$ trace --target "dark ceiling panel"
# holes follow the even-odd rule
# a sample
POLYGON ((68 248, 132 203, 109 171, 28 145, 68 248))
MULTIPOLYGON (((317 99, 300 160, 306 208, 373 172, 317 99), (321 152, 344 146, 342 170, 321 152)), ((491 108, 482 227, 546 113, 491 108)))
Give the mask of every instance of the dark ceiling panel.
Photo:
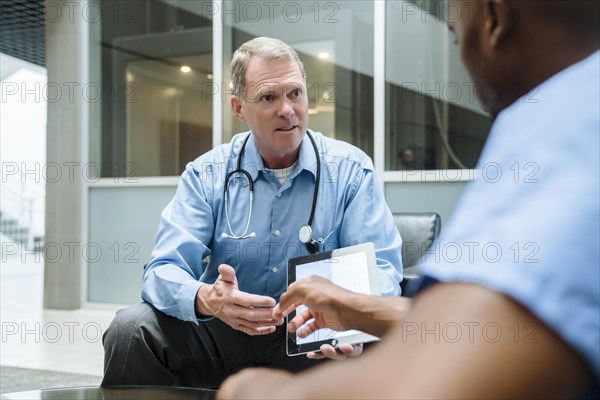
POLYGON ((2 0, 0 3, 0 52, 7 54, 43 67, 45 66, 45 37, 44 14, 44 0, 2 0))

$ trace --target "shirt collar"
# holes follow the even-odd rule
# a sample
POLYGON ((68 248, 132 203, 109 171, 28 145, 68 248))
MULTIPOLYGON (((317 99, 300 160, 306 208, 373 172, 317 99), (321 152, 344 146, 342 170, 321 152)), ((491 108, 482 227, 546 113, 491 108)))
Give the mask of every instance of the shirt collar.
MULTIPOLYGON (((241 165, 243 169, 247 170, 254 182, 257 179, 260 171, 268 172, 269 170, 265 165, 256 146, 254 135, 251 134, 245 148, 241 165)), ((305 134, 301 143, 298 161, 294 170, 289 177, 293 178, 303 170, 310 171, 316 178, 316 166, 317 162, 316 155, 309 137, 305 134)), ((316 139, 314 132, 310 131, 316 142, 316 139)), ((241 139, 241 143, 245 140, 246 136, 244 135, 241 139)))

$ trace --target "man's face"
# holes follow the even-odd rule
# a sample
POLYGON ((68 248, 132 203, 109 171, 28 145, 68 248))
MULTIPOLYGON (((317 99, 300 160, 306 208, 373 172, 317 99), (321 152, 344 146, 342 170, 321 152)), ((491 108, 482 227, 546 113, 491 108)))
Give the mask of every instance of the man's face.
POLYGON ((448 21, 448 27, 454 34, 459 47, 462 60, 473 82, 475 94, 483 109, 494 116, 502 109, 501 92, 497 78, 498 68, 492 57, 489 46, 486 46, 486 37, 489 21, 488 17, 482 5, 484 1, 477 2, 460 0, 450 0, 449 10, 454 10, 448 21))
POLYGON ((301 141, 308 127, 308 101, 305 82, 298 66, 292 59, 286 59, 275 61, 266 61, 256 57, 250 57, 246 73, 246 87, 244 100, 233 96, 231 102, 234 113, 241 121, 246 123, 254 134, 257 146, 266 166, 270 168, 284 168, 292 164, 297 159, 301 141))

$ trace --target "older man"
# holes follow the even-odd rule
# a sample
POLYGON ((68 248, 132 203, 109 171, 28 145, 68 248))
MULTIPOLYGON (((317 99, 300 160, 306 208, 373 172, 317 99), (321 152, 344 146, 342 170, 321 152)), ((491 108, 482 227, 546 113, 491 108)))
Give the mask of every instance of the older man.
POLYGON ((360 354, 363 347, 347 345, 339 349, 328 348, 309 357, 288 357, 285 350, 286 336, 282 317, 273 318, 272 308, 286 287, 287 259, 370 241, 376 246, 380 288, 384 295, 398 295, 402 271, 400 250, 401 240, 374 174, 372 160, 357 148, 308 129, 308 101, 304 68, 295 51, 282 41, 268 38, 257 38, 244 44, 235 52, 232 63, 233 96, 231 102, 233 112, 251 131, 235 135, 229 144, 219 146, 190 163, 181 177, 175 196, 163 212, 151 260, 144 273, 143 303, 121 310, 105 334, 105 374, 102 385, 142 384, 216 387, 229 375, 245 367, 262 366, 298 371, 314 365, 319 357, 343 358, 360 354))

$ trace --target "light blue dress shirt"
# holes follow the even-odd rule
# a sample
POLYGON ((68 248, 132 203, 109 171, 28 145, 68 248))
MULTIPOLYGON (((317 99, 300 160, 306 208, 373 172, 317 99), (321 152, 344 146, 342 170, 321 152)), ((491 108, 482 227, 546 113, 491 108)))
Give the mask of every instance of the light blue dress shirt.
MULTIPOLYGON (((254 294, 271 296, 277 300, 287 287, 287 259, 309 254, 307 248, 298 240, 300 226, 307 224, 311 209, 316 175, 316 156, 307 134, 302 141, 298 161, 285 182, 281 185, 271 170, 265 168, 252 135, 248 140, 242 159, 242 168, 248 171, 254 181, 254 195, 249 232, 255 232, 257 237, 241 240, 222 238, 223 233, 230 234, 225 218, 224 187, 226 174, 236 169, 238 155, 247 133, 237 134, 229 144, 218 146, 189 164, 181 177, 175 196, 163 211, 151 259, 145 271, 142 298, 166 314, 197 323, 194 305, 196 293, 201 285, 213 283, 218 276, 217 268, 222 262, 235 268, 240 290, 254 294), (210 255, 209 265, 204 266, 201 260, 210 255)), ((370 241, 375 244, 380 288, 382 295, 397 295, 402 277, 401 239, 374 173, 372 162, 366 154, 352 145, 328 138, 317 132, 311 131, 320 153, 321 173, 317 203, 312 226, 313 238, 321 241, 321 252, 370 241)), ((229 217, 233 234, 240 235, 244 232, 248 217, 249 205, 248 180, 241 174, 235 174, 229 185, 229 217)))
MULTIPOLYGON (((428 256, 421 270, 428 280, 474 282, 505 294, 520 303, 558 334, 579 353, 600 377, 600 142, 600 53, 596 52, 585 60, 558 73, 501 113, 495 123, 480 160, 481 176, 468 186, 437 246, 428 256)), ((535 340, 534 327, 519 327, 522 334, 514 340, 535 340)), ((514 331, 501 333, 513 337, 514 331)))

